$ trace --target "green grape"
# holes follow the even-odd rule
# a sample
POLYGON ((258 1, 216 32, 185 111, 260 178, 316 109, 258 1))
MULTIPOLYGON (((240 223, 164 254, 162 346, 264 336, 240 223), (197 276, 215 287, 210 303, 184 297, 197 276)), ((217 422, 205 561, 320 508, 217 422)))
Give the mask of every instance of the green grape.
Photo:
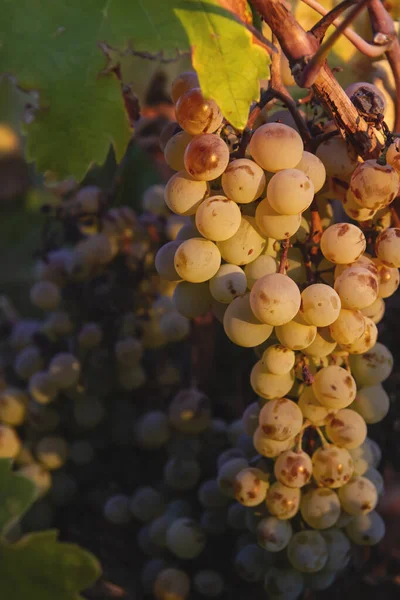
POLYGON ((157 490, 149 486, 144 486, 135 490, 135 491, 130 500, 129 509, 133 516, 142 523, 145 523, 150 521, 161 515, 165 507, 163 498, 157 490))
POLYGON ((266 573, 264 581, 264 589, 271 600, 298 600, 304 589, 304 575, 297 570, 288 568, 284 569, 279 569, 275 567, 271 567, 266 573))
POLYGON ((377 512, 373 511, 370 513, 354 517, 346 527, 346 533, 353 542, 359 545, 371 546, 379 543, 385 535, 385 525, 383 520, 377 512))
POLYGON ((354 476, 347 484, 340 488, 339 493, 339 497, 342 508, 348 513, 354 516, 358 516, 365 515, 374 510, 378 500, 378 493, 373 483, 365 477, 359 476, 354 476))
POLYGON ((376 160, 368 160, 358 165, 351 176, 350 187, 355 200, 360 206, 375 210, 380 209, 391 203, 397 194, 399 186, 399 177, 395 169, 388 164, 382 165, 376 160))
POLYGON ((325 541, 328 547, 328 559, 324 569, 331 571, 339 571, 345 568, 348 564, 351 557, 351 546, 349 541, 345 534, 338 529, 334 528, 326 531, 321 531, 321 534, 325 541))
POLYGON ((58 387, 64 389, 71 387, 77 384, 79 380, 81 370, 81 366, 76 357, 72 354, 65 352, 55 355, 50 362, 49 367, 49 373, 58 387))
POLYGON ((183 433, 198 434, 209 428, 211 420, 211 407, 209 398, 202 392, 194 387, 187 389, 183 389, 176 394, 170 403, 168 409, 168 415, 169 421, 174 428, 183 433))
POLYGON ((22 446, 21 441, 15 430, 7 424, 0 424, 0 458, 14 458, 18 455, 20 451, 22 446))
POLYGON ((78 335, 78 342, 80 346, 85 349, 91 349, 97 347, 101 344, 103 337, 103 332, 101 326, 96 323, 85 323, 82 327, 78 335))
POLYGON ((173 305, 180 314, 187 318, 194 318, 207 313, 210 308, 212 299, 209 288, 208 282, 198 283, 193 283, 182 281, 177 284, 173 294, 173 305))
POLYGON ((225 584, 223 578, 217 571, 211 570, 203 570, 197 572, 194 576, 193 582, 195 590, 201 595, 208 598, 214 598, 220 596, 223 592, 225 584))
POLYGON ((283 375, 276 375, 272 373, 263 365, 261 361, 258 361, 254 366, 251 372, 250 379, 251 386, 256 394, 267 400, 271 400, 277 398, 283 398, 292 388, 294 381, 294 374, 293 370, 283 375))
POLYGON ((52 484, 52 480, 51 475, 45 467, 37 463, 33 463, 21 467, 16 472, 29 479, 34 483, 36 490, 37 498, 43 497, 50 489, 52 484))
POLYGON ((220 488, 223 493, 227 496, 231 498, 235 498, 235 483, 236 477, 240 471, 248 467, 248 462, 243 458, 233 458, 218 466, 218 474, 217 481, 220 488))
POLYGON ((271 439, 278 441, 284 441, 294 437, 300 432, 303 422, 303 416, 301 411, 296 403, 286 398, 280 398, 267 402, 260 411, 259 420, 259 424, 264 434, 271 439))
POLYGON ((378 335, 378 331, 376 326, 374 322, 368 317, 364 317, 365 321, 365 328, 364 332, 360 338, 351 344, 342 344, 343 348, 349 352, 349 354, 362 354, 369 351, 376 344, 378 335))
POLYGON ((357 165, 357 157, 351 152, 349 147, 344 139, 338 136, 336 136, 322 142, 318 147, 316 151, 316 155, 324 165, 328 176, 338 178, 345 181, 352 173, 357 165))
POLYGON ((192 283, 200 283, 208 280, 216 274, 221 264, 221 255, 217 246, 211 241, 201 238, 192 238, 181 243, 175 252, 174 263, 175 268, 179 276, 183 279, 192 283))
POLYGON ((223 115, 214 100, 204 98, 199 87, 189 89, 180 95, 176 103, 176 120, 183 129, 192 135, 204 133, 214 133, 220 126, 223 119, 223 115))
POLYGON ((180 131, 171 137, 168 141, 164 149, 164 155, 167 165, 172 169, 179 172, 185 169, 184 158, 185 151, 188 145, 193 138, 194 137, 185 131, 180 131))
POLYGON ((158 573, 153 588, 153 593, 156 600, 185 600, 189 597, 190 587, 190 580, 187 574, 182 570, 174 568, 166 568, 158 573))
POLYGON ((200 233, 195 224, 196 223, 189 222, 181 227, 178 232, 175 238, 178 241, 185 241, 188 239, 202 237, 200 233))
POLYGON ((146 412, 135 424, 135 428, 134 430, 136 443, 142 448, 151 450, 162 447, 168 440, 170 436, 170 431, 167 416, 161 411, 154 410, 146 412))
POLYGON ((311 344, 302 350, 303 353, 316 359, 321 359, 331 354, 335 349, 337 345, 336 341, 331 336, 329 327, 318 328, 314 341, 311 344))
POLYGON ((384 482, 383 478, 381 474, 378 470, 373 467, 369 467, 365 472, 364 474, 365 478, 371 481, 375 487, 379 496, 383 495, 384 491, 384 482))
POLYGON ((303 151, 303 143, 301 137, 295 130, 288 126, 280 123, 268 123, 260 127, 254 132, 248 147, 249 152, 255 162, 263 169, 274 173, 284 169, 293 168, 298 164, 302 157, 303 151))
POLYGON ((26 394, 21 390, 15 387, 7 387, 0 392, 0 421, 11 426, 18 426, 23 423, 26 415, 26 409, 28 398, 26 394))
POLYGON ((294 568, 305 573, 312 573, 320 571, 325 565, 328 559, 328 547, 322 535, 317 531, 304 530, 293 535, 288 545, 287 552, 289 561, 294 568))
POLYGON ((241 223, 241 213, 237 204, 224 196, 214 195, 202 202, 197 209, 196 216, 196 225, 201 235, 208 239, 215 241, 223 241, 232 237, 237 231, 241 223))
POLYGON ((299 170, 304 172, 311 180, 313 184, 314 188, 314 193, 317 193, 323 186, 325 182, 326 178, 326 170, 324 165, 322 161, 315 155, 307 151, 303 151, 302 157, 300 161, 295 168, 299 170))
POLYGON ((300 228, 302 220, 301 213, 294 215, 282 215, 279 213, 272 207, 267 198, 264 198, 258 205, 256 209, 255 218, 257 226, 262 234, 266 237, 275 239, 276 240, 282 240, 287 239, 294 235, 300 228))
POLYGON ((49 436, 41 439, 36 446, 35 450, 38 460, 49 470, 55 470, 61 468, 65 463, 68 457, 68 446, 66 441, 62 437, 56 436, 49 436))
POLYGON ((279 341, 283 346, 293 350, 302 350, 310 346, 315 340, 317 333, 317 326, 306 323, 300 314, 296 314, 292 320, 280 326, 275 326, 275 333, 279 341))
POLYGON ((185 71, 174 78, 171 84, 171 97, 174 104, 176 104, 179 99, 182 95, 188 91, 199 87, 199 83, 197 74, 193 71, 185 71))
POLYGON ((330 286, 323 284, 314 284, 307 287, 301 294, 301 301, 300 314, 307 323, 319 327, 324 327, 330 325, 335 322, 339 315, 341 307, 341 302, 339 296, 330 286))
POLYGON ((173 457, 166 462, 163 473, 165 482, 171 489, 182 491, 190 490, 196 487, 201 473, 200 467, 198 461, 194 459, 181 457, 173 457))
POLYGON ((242 422, 244 431, 248 436, 253 436, 258 426, 260 407, 258 402, 254 402, 249 404, 245 410, 242 416, 242 422))
POLYGON ((190 332, 190 321, 185 317, 176 311, 175 311, 162 315, 159 320, 159 328, 162 335, 167 342, 178 342, 186 338, 190 332))
POLYGON ((368 424, 374 424, 383 420, 389 411, 390 405, 390 399, 384 388, 379 384, 372 386, 363 388, 358 391, 354 401, 352 407, 363 419, 368 424))
POLYGON ((106 519, 112 523, 116 525, 124 525, 131 520, 131 516, 129 512, 129 498, 123 494, 116 494, 115 496, 111 496, 107 501, 104 506, 103 512, 106 519))
POLYGON ((305 266, 303 257, 302 252, 299 248, 289 248, 287 259, 287 267, 286 272, 289 277, 299 285, 306 283, 307 279, 307 271, 305 266))
POLYGON ((272 373, 278 375, 284 375, 293 369, 295 362, 295 353, 290 349, 281 345, 272 345, 267 348, 262 355, 261 362, 272 373))
POLYGON ((301 450, 294 451, 288 450, 281 453, 276 460, 274 467, 274 473, 277 479, 287 487, 300 488, 307 484, 310 481, 312 472, 312 463, 309 455, 301 450))
POLYGON ((46 311, 50 311, 55 309, 61 301, 61 295, 59 287, 50 281, 39 281, 33 285, 30 291, 30 299, 32 304, 39 309, 46 311))
POLYGON ((283 520, 289 519, 293 518, 298 511, 300 503, 301 492, 299 488, 290 488, 278 481, 269 487, 267 494, 266 503, 268 510, 271 515, 283 520))
POLYGON ((230 340, 237 345, 244 347, 253 347, 257 346, 269 338, 273 330, 273 326, 263 323, 257 319, 251 309, 250 302, 250 294, 245 294, 234 299, 228 306, 225 311, 223 318, 223 324, 225 333, 230 340))
POLYGON ((267 242, 258 228, 258 224, 254 218, 250 216, 242 215, 240 226, 234 235, 229 239, 216 243, 219 249, 222 257, 226 262, 241 266, 252 262, 260 255, 266 246, 267 242))
POLYGON ((164 197, 165 185, 155 184, 147 188, 144 193, 142 199, 142 206, 143 210, 148 212, 156 216, 168 216, 169 214, 168 208, 166 206, 164 201, 164 197))
POLYGON ((354 465, 352 457, 348 450, 334 445, 326 445, 316 450, 312 455, 313 476, 318 485, 330 488, 339 488, 347 483, 350 479, 353 473, 354 465))
POLYGON ((350 218, 359 222, 369 221, 371 219, 375 216, 376 212, 375 210, 361 206, 357 203, 355 198, 350 188, 349 188, 343 201, 343 208, 345 212, 350 218))
POLYGON ((333 365, 321 369, 316 375, 312 387, 315 395, 319 402, 328 408, 337 409, 344 408, 352 403, 356 395, 356 384, 353 377, 344 368, 333 365))
POLYGON ((330 261, 336 264, 347 264, 352 263, 358 260, 365 250, 366 246, 366 240, 362 231, 354 225, 347 223, 337 223, 327 228, 323 233, 321 239, 321 250, 324 256, 330 261))
POLYGON ((344 270, 335 280, 334 287, 340 298, 343 308, 360 310, 370 305, 377 299, 379 287, 378 278, 371 273, 368 269, 361 267, 354 266, 344 270))
POLYGON ((295 317, 300 307, 301 295, 298 287, 288 276, 278 273, 274 273, 263 276, 255 283, 250 293, 250 302, 251 308, 257 318, 261 321, 270 325, 277 326, 287 323, 295 317))
POLYGON ((227 263, 222 265, 214 276, 210 280, 209 285, 209 289, 212 297, 219 302, 225 304, 229 304, 232 300, 238 296, 242 296, 246 291, 247 283, 246 276, 244 272, 239 266, 227 263))
POLYGON ((264 171, 253 161, 246 158, 231 161, 222 176, 221 184, 226 196, 235 202, 242 204, 248 204, 259 198, 265 189, 266 181, 264 171))
POLYGON ((367 437, 363 443, 359 447, 349 450, 349 451, 354 463, 354 475, 363 475, 371 467, 375 466, 373 449, 371 444, 371 440, 367 437))
POLYGON ((390 351, 382 344, 378 342, 367 352, 361 355, 354 355, 350 356, 350 365, 353 376, 360 387, 365 387, 377 385, 389 377, 392 371, 393 365, 393 357, 390 351))
POLYGON ((383 264, 392 268, 400 268, 400 228, 391 227, 380 233, 376 241, 375 246, 376 254, 383 264))
POLYGON ((203 550, 204 550, 206 542, 206 536, 196 521, 186 517, 182 517, 175 520, 170 526, 167 531, 167 547, 176 556, 183 559, 193 559, 200 555, 203 550))
POLYGON ((190 142, 186 148, 184 156, 184 164, 186 170, 192 178, 198 181, 210 181, 219 177, 225 170, 229 162, 229 150, 226 144, 221 138, 214 134, 205 133, 194 137, 190 142))
POLYGON ((358 447, 364 442, 367 434, 367 428, 364 419, 355 411, 347 408, 339 410, 326 425, 326 434, 333 443, 342 448, 351 449, 358 447))
POLYGON ((302 392, 299 397, 298 405, 305 419, 309 420, 314 426, 324 426, 332 415, 334 415, 336 411, 321 404, 315 395, 312 386, 307 386, 302 392))
MULTIPOLYGON (((171 241, 179 240, 178 239, 179 234, 186 225, 190 224, 189 217, 187 217, 175 214, 172 214, 167 217, 165 224, 165 233, 167 238, 171 241)), ((195 236, 189 236, 184 239, 189 239, 189 237, 200 237, 199 233, 195 236)))
POLYGON ((340 512, 340 502, 338 496, 332 489, 325 487, 319 487, 310 489, 302 495, 300 506, 301 514, 305 522, 311 527, 315 529, 326 529, 333 526, 339 518, 340 512))
POLYGON ((373 323, 378 324, 382 319, 385 313, 385 303, 382 298, 378 297, 371 305, 360 310, 363 316, 367 317, 373 321, 373 323))
POLYGON ((260 581, 263 577, 268 565, 268 553, 255 544, 251 543, 242 547, 236 555, 234 561, 235 572, 243 579, 248 582, 253 582, 260 581))
POLYGON ((38 371, 40 371, 43 366, 43 359, 40 352, 38 348, 34 346, 26 346, 19 351, 15 359, 14 365, 14 369, 18 377, 25 380, 29 379, 32 375, 38 371))
POLYGON ((282 520, 275 517, 269 517, 259 520, 256 531, 258 544, 267 551, 272 552, 278 552, 285 548, 289 542, 293 532, 290 522, 287 520, 282 520))
POLYGON ((168 208, 174 213, 178 215, 186 216, 195 214, 197 209, 206 197, 208 193, 208 187, 206 181, 197 181, 183 170, 174 174, 167 183, 164 194, 165 202, 168 208))
POLYGON ((115 354, 117 362, 123 367, 131 367, 136 365, 138 361, 142 358, 143 352, 143 347, 141 341, 130 336, 125 338, 117 341, 115 345, 115 354))
POLYGON ((158 273, 161 277, 170 281, 177 281, 182 279, 176 270, 174 263, 175 254, 181 243, 180 241, 170 241, 162 246, 158 251, 155 257, 155 267, 158 273))
POLYGON ((247 467, 237 474, 234 481, 234 489, 236 500, 248 507, 257 506, 262 503, 265 499, 269 485, 269 476, 259 469, 255 468, 247 467))
POLYGON ((296 169, 285 169, 275 174, 270 180, 267 187, 267 196, 270 206, 277 212, 283 215, 297 215, 307 209, 310 205, 314 196, 314 186, 311 180, 303 171, 296 169))
POLYGON ((396 268, 389 267, 385 265, 378 259, 373 259, 374 263, 377 268, 379 280, 379 288, 378 297, 383 298, 387 298, 391 296, 395 293, 398 288, 400 283, 399 270, 396 268))
POLYGON ((229 498, 222 493, 216 479, 211 479, 203 482, 199 487, 197 495, 200 503, 204 508, 209 509, 224 508, 229 502, 229 498))
POLYGON ((337 318, 329 327, 330 333, 333 339, 340 344, 351 344, 359 339, 365 331, 365 321, 361 312, 357 310, 341 309, 337 318))
POLYGON ((361 255, 356 261, 351 263, 345 264, 337 264, 335 268, 334 273, 335 279, 340 275, 347 269, 351 267, 360 267, 368 270, 373 276, 377 278, 379 283, 378 269, 376 264, 375 264, 374 260, 365 255, 361 255))

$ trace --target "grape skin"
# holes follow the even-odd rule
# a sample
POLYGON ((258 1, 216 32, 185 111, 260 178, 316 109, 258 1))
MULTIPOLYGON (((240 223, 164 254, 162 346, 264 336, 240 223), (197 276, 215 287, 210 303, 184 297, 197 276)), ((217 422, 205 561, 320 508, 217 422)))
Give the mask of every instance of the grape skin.
POLYGON ((272 600, 297 600, 302 593, 304 588, 304 579, 302 573, 295 569, 279 569, 275 567, 271 567, 265 576, 264 583, 264 588, 268 595, 272 600))
POLYGON ((328 176, 338 178, 344 180, 350 175, 351 175, 357 165, 357 159, 349 151, 345 140, 340 137, 333 137, 328 140, 323 141, 318 147, 316 151, 316 155, 324 165, 328 176))
POLYGON ((245 265, 255 260, 263 251, 267 243, 266 239, 262 235, 258 228, 255 220, 253 217, 242 215, 240 226, 234 235, 229 239, 216 243, 219 249, 222 257, 228 263, 239 265, 245 265))
POLYGON ((384 536, 385 532, 385 525, 383 520, 375 510, 365 515, 354 517, 346 527, 346 533, 353 542, 359 545, 365 545, 369 546, 374 545, 380 542, 384 536))
POLYGON ((389 377, 393 368, 393 357, 390 351, 381 343, 377 342, 374 347, 367 352, 361 355, 356 355, 350 356, 349 362, 353 376, 360 387, 365 387, 377 385, 389 377))
POLYGON ((331 488, 319 487, 317 488, 312 488, 302 495, 300 507, 301 514, 303 518, 310 527, 317 529, 326 529, 333 526, 339 518, 340 512, 340 502, 338 496, 331 488))
POLYGON ((335 280, 334 287, 340 298, 343 308, 360 310, 372 304, 377 299, 379 287, 378 278, 372 274, 366 268, 353 266, 344 270, 335 280))
POLYGON ((255 217, 257 225, 264 236, 278 240, 284 240, 294 235, 299 230, 301 223, 301 213, 294 215, 282 215, 274 210, 266 197, 258 205, 256 209, 255 217))
POLYGON ((258 545, 270 552, 278 552, 285 548, 289 542, 293 532, 291 524, 288 520, 281 520, 275 517, 268 517, 260 520, 256 529, 258 545))
POLYGON ((180 241, 170 241, 160 247, 155 257, 155 267, 159 275, 164 279, 171 281, 179 281, 181 278, 177 272, 174 264, 174 260, 175 254, 181 243, 180 241))
POLYGON ((332 445, 328 445, 320 448, 315 451, 312 456, 313 474, 314 478, 318 485, 330 488, 339 488, 348 482, 353 474, 354 466, 353 460, 348 450, 332 445))
POLYGON ((308 419, 313 425, 320 426, 324 426, 331 415, 335 414, 336 411, 321 404, 316 397, 311 386, 307 386, 301 394, 299 398, 298 405, 302 412, 305 419, 308 419))
POLYGON ((251 308, 257 318, 261 321, 270 325, 277 326, 287 323, 294 318, 300 307, 301 298, 299 289, 295 283, 287 276, 279 273, 274 273, 263 276, 255 283, 250 293, 250 302, 251 308))
POLYGON ((322 235, 320 245, 323 255, 330 261, 336 264, 346 264, 355 262, 364 252, 366 248, 366 240, 362 231, 354 225, 347 223, 337 223, 327 228, 322 235))
POLYGON ((282 375, 289 372, 294 367, 295 361, 295 354, 292 350, 281 345, 273 345, 266 349, 262 356, 261 360, 263 364, 272 374, 282 375))
POLYGON ((228 166, 222 176, 222 187, 227 197, 236 202, 242 204, 248 204, 259 198, 265 189, 266 181, 264 172, 255 162, 245 158, 233 160, 228 166))
POLYGON ((193 215, 204 200, 208 193, 208 187, 206 181, 197 181, 191 178, 187 171, 180 170, 171 177, 165 187, 164 194, 165 203, 171 211, 178 215, 185 216, 193 215))
POLYGON ((312 181, 304 172, 297 169, 285 169, 273 175, 267 186, 267 196, 270 206, 277 212, 283 215, 297 215, 307 209, 310 205, 314 196, 314 187, 312 181))
POLYGON ((348 216, 354 220, 361 222, 367 221, 373 218, 377 211, 367 208, 360 206, 356 201, 352 192, 350 188, 347 191, 346 195, 342 202, 344 211, 348 216))
POLYGON ((312 461, 308 454, 300 450, 297 451, 288 450, 279 455, 274 466, 274 474, 279 481, 288 487, 292 487, 299 488, 304 486, 310 481, 312 473, 312 461))
POLYGON ((379 297, 369 306, 361 309, 361 313, 366 317, 370 318, 374 324, 378 324, 382 320, 385 313, 386 306, 384 300, 379 297))
POLYGON ((306 323, 299 313, 293 319, 286 323, 275 328, 275 333, 280 343, 284 346, 294 351, 297 350, 303 350, 313 343, 317 334, 317 326, 306 323))
POLYGON ((342 347, 350 353, 348 354, 363 354, 371 349, 376 343, 378 335, 378 331, 376 326, 374 322, 369 317, 364 317, 365 321, 365 328, 364 332, 360 338, 351 344, 342 344, 342 347))
POLYGON ((208 282, 198 283, 193 283, 182 281, 175 288, 172 299, 173 304, 178 312, 186 318, 194 318, 204 314, 210 309, 212 297, 211 296, 208 282))
POLYGON ((293 129, 284 124, 274 123, 268 123, 258 128, 253 134, 248 149, 250 154, 257 164, 263 169, 270 172, 276 172, 288 168, 293 168, 298 164, 302 157, 303 151, 303 142, 299 134, 293 129))
POLYGON ((376 160, 367 160, 357 166, 352 175, 350 182, 350 188, 353 195, 354 199, 360 206, 374 210, 380 209, 390 204, 396 196, 399 188, 399 177, 395 169, 388 164, 384 165, 380 165, 376 160))
POLYGON ((166 539, 168 549, 175 555, 184 559, 192 559, 197 557, 204 550, 206 542, 206 536, 198 524, 192 519, 186 517, 182 517, 175 520, 168 529, 166 539))
POLYGON ((334 365, 322 368, 316 375, 312 385, 313 391, 319 402, 328 408, 337 409, 341 409, 350 405, 356 397, 356 384, 353 377, 344 369, 334 365))
POLYGON ((328 547, 324 539, 320 533, 316 531, 310 531, 306 530, 297 533, 293 535, 289 543, 287 550, 288 559, 294 568, 302 572, 309 573, 320 571, 325 565, 328 559, 328 547))
POLYGON ((299 488, 289 488, 278 481, 271 485, 267 493, 266 503, 268 510, 272 516, 275 516, 279 519, 285 520, 293 518, 298 511, 300 503, 301 492, 299 488))
POLYGON ((349 409, 341 409, 336 414, 326 425, 326 431, 327 435, 332 442, 338 446, 348 449, 353 449, 361 445, 365 440, 367 433, 367 429, 366 424, 363 418, 353 410, 349 409))
POLYGON ((191 140, 186 148, 184 155, 184 165, 186 170, 192 178, 198 181, 210 181, 220 176, 225 170, 229 162, 229 149, 223 140, 215 134, 204 134, 195 137, 191 140))
POLYGON ((183 279, 192 283, 200 283, 206 281, 215 275, 219 268, 221 263, 221 255, 216 245, 212 242, 203 238, 192 238, 180 244, 176 251, 174 258, 174 266, 179 276, 183 279))
POLYGON ((320 191, 324 184, 326 179, 326 170, 324 165, 322 161, 315 155, 309 152, 304 151, 302 157, 300 161, 295 168, 304 172, 311 180, 313 184, 315 194, 320 191))
POLYGON ((265 435, 271 439, 278 441, 284 441, 294 437, 300 432, 303 422, 303 416, 297 404, 286 398, 281 398, 270 401, 264 405, 260 412, 259 419, 259 425, 265 435))
POLYGON ((7 425, 18 426, 23 423, 26 415, 26 409, 28 398, 26 394, 20 389, 11 386, 6 388, 0 392, 0 420, 7 425))
POLYGON ((245 506, 249 507, 256 506, 262 503, 265 499, 269 485, 267 476, 259 469, 249 467, 240 471, 236 476, 234 482, 234 486, 235 496, 238 501, 245 506))
POLYGON ((199 83, 197 73, 193 71, 187 71, 182 73, 175 77, 171 84, 171 97, 174 104, 176 104, 179 99, 183 94, 192 89, 199 87, 199 83))
POLYGON ((360 338, 364 332, 365 328, 365 321, 361 312, 356 310, 346 309, 341 309, 337 318, 329 327, 330 333, 336 342, 343 344, 351 344, 360 338))
POLYGON ((319 359, 326 357, 332 353, 335 349, 337 345, 336 341, 331 337, 330 332, 328 327, 318 328, 314 341, 310 345, 303 349, 303 353, 314 358, 319 359))
POLYGON ((247 280, 247 286, 249 290, 251 290, 256 281, 265 275, 277 272, 278 268, 277 262, 273 257, 266 254, 262 254, 253 261, 249 263, 245 266, 244 270, 247 280))
POLYGON ((203 570, 196 573, 193 580, 194 586, 198 593, 208 598, 214 598, 219 596, 222 594, 224 587, 224 581, 222 577, 218 572, 211 570, 203 570))
POLYGON ((387 229, 380 234, 377 239, 375 245, 376 254, 381 261, 386 265, 393 268, 400 268, 400 228, 391 227, 387 229))
POLYGON ((173 568, 167 568, 159 572, 156 578, 153 588, 153 592, 156 600, 168 600, 171 598, 175 598, 181 600, 185 600, 188 598, 190 590, 190 579, 184 571, 173 568))
POLYGON ((223 119, 223 115, 214 100, 210 99, 205 99, 201 92, 200 88, 192 88, 182 94, 175 105, 176 119, 180 126, 191 135, 195 135, 203 133, 211 134, 219 128, 223 119))
POLYGON ((256 450, 259 454, 265 457, 272 458, 278 456, 283 452, 294 446, 294 438, 289 439, 282 442, 270 439, 265 435, 260 427, 258 427, 254 433, 253 438, 253 443, 256 450))
POLYGON ((226 335, 233 343, 243 347, 254 347, 262 343, 269 338, 273 330, 273 326, 263 323, 256 318, 250 307, 250 295, 246 294, 243 296, 239 296, 232 301, 228 306, 223 317, 223 324, 226 335))
POLYGON ((359 476, 355 476, 344 486, 339 489, 339 497, 342 507, 345 511, 353 516, 359 516, 367 514, 373 510, 374 510, 378 500, 378 493, 373 483, 365 477, 359 476))
POLYGON ((208 239, 215 241, 223 241, 232 237, 237 231, 241 223, 241 213, 237 204, 231 200, 223 196, 212 196, 200 204, 197 209, 196 216, 196 225, 201 235, 208 239))
POLYGON ((282 398, 291 390, 294 380, 294 374, 293 370, 283 375, 276 375, 269 372, 263 365, 261 361, 258 361, 254 366, 251 372, 250 381, 252 387, 256 394, 268 400, 271 400, 275 398, 282 398))
POLYGON ((13 428, 8 425, 4 424, 0 424, 0 458, 15 458, 19 453, 21 449, 22 445, 20 440, 16 432, 13 428))
POLYGON ((390 399, 383 387, 379 384, 377 385, 363 388, 358 391, 355 399, 351 407, 353 409, 364 419, 367 424, 374 424, 383 420, 389 411, 390 405, 390 399))
POLYGON ((323 284, 313 284, 304 289, 301 295, 301 302, 300 313, 306 322, 317 327, 323 327, 328 326, 335 322, 340 313, 341 303, 339 296, 330 286, 323 284))

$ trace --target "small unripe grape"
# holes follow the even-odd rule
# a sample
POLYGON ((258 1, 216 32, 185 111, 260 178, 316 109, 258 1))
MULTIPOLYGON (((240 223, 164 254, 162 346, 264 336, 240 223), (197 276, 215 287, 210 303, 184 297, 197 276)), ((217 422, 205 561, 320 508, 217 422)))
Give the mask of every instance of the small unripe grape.
POLYGON ((273 374, 282 375, 288 373, 294 367, 295 359, 295 353, 290 349, 281 345, 271 345, 264 352, 261 359, 262 364, 273 374))
POLYGON ((67 353, 59 353, 53 357, 49 365, 49 373, 58 387, 64 389, 71 387, 77 384, 80 376, 81 366, 79 362, 73 354, 67 353))
POLYGON ((53 310, 57 307, 61 300, 61 294, 58 286, 49 281, 39 281, 33 285, 30 291, 30 299, 33 305, 42 310, 49 311, 53 310))
POLYGON ((194 137, 190 142, 186 148, 184 156, 184 165, 186 170, 192 178, 198 181, 210 181, 215 179, 221 175, 225 170, 229 162, 229 149, 223 140, 215 134, 210 133, 206 133, 194 137))
POLYGON ((210 426, 211 416, 211 408, 209 398, 201 391, 194 387, 179 391, 170 403, 168 410, 168 415, 170 423, 180 432, 193 434, 198 434, 205 430, 210 426))
POLYGON ((194 559, 204 550, 206 542, 206 537, 203 531, 196 521, 185 516, 174 521, 167 531, 167 547, 171 552, 180 558, 187 559, 194 559))
POLYGON ((268 554, 266 551, 255 544, 251 543, 247 543, 237 553, 234 560, 234 566, 237 573, 241 578, 248 582, 255 582, 261 580, 267 567, 269 566, 268 561, 268 554))
POLYGON ((161 277, 170 281, 179 281, 181 278, 177 272, 175 268, 174 261, 175 254, 181 243, 180 241, 170 241, 163 245, 158 251, 155 257, 155 267, 158 273, 161 277))
POLYGON ((350 560, 351 556, 351 546, 349 540, 343 532, 335 528, 333 528, 326 531, 321 531, 321 534, 328 546, 328 560, 325 566, 324 570, 326 569, 330 571, 337 571, 346 567, 350 560))
POLYGON ((318 485, 330 488, 337 488, 346 484, 350 479, 353 473, 354 465, 352 458, 348 450, 332 445, 328 445, 320 448, 315 451, 312 456, 313 474, 314 478, 318 485))
POLYGON ((292 370, 285 374, 281 375, 276 375, 272 373, 263 365, 261 361, 258 361, 254 366, 251 372, 250 381, 252 387, 256 394, 268 400, 279 398, 283 398, 291 389, 294 382, 294 371, 292 370))
POLYGON ((365 478, 371 481, 375 487, 379 497, 380 496, 384 493, 384 480, 381 474, 378 470, 373 467, 369 467, 367 471, 364 474, 365 478))
POLYGON ((186 338, 190 332, 190 321, 185 317, 176 311, 172 311, 161 316, 159 320, 159 328, 162 335, 167 342, 179 342, 186 338))

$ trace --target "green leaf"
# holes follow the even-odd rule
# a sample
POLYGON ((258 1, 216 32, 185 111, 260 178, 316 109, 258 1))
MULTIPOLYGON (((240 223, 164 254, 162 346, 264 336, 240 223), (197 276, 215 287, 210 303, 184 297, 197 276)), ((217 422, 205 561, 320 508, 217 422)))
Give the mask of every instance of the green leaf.
POLYGON ((20 600, 73 600, 84 600, 78 592, 91 586, 100 575, 101 569, 98 561, 93 555, 74 544, 57 542, 57 531, 51 530, 46 532, 33 533, 25 536, 18 542, 14 544, 9 544, 4 541, 0 541, 0 597, 5 599, 20 600))
POLYGON ((175 12, 185 27, 191 44, 193 65, 198 74, 202 90, 205 96, 213 98, 219 105, 224 115, 231 124, 240 129, 245 128, 251 102, 260 98, 259 80, 268 76, 269 56, 263 48, 253 43, 252 34, 232 17, 232 13, 222 8, 217 0, 187 0, 182 8, 177 8, 175 12))
POLYGON ((18 474, 13 473, 11 469, 12 465, 12 460, 8 459, 0 459, 0 532, 3 532, 18 520, 35 500, 36 496, 36 489, 34 484, 28 479, 18 474))

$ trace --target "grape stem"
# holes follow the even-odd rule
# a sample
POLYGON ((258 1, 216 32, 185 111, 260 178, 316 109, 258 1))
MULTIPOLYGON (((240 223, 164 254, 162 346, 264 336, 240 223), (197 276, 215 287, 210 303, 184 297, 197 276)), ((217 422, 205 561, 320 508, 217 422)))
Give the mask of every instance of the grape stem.
POLYGON ((288 251, 290 247, 290 243, 289 238, 286 238, 282 243, 282 251, 280 260, 279 273, 282 274, 286 274, 288 255, 288 251))
POLYGON ((315 257, 316 257, 318 253, 319 245, 323 231, 317 203, 315 198, 314 198, 310 207, 311 223, 311 230, 309 239, 312 244, 310 250, 310 254, 315 257))
POLYGON ((303 424, 300 432, 298 435, 296 443, 296 451, 299 452, 302 450, 302 443, 305 430, 312 424, 309 420, 305 420, 303 424))
POLYGON ((329 446, 329 443, 323 434, 321 428, 317 426, 315 428, 320 438, 321 442, 324 447, 329 446))

